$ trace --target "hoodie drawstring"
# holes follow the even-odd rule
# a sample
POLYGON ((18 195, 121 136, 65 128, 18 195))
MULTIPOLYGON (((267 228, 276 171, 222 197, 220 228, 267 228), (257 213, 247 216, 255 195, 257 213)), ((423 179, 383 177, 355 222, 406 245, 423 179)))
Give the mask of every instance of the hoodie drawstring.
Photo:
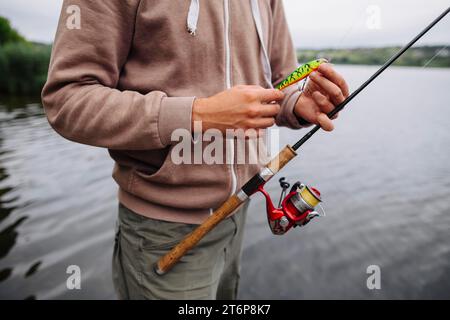
MULTIPOLYGON (((259 5, 259 0, 251 0, 251 5, 252 13, 259 40, 261 47, 260 58, 263 68, 264 76, 266 84, 269 88, 272 88, 272 75, 270 61, 266 47, 264 39, 264 35, 262 25, 262 20, 259 5)), ((187 18, 187 29, 192 36, 196 34, 198 20, 199 16, 200 6, 200 0, 191 0, 187 18)))
POLYGON ((265 80, 268 87, 271 88, 273 87, 272 82, 272 73, 271 68, 270 61, 264 40, 264 36, 263 32, 261 15, 260 13, 259 4, 258 0, 251 0, 251 5, 253 17, 261 47, 260 58, 263 67, 264 75, 265 80))
POLYGON ((189 32, 191 35, 195 35, 196 32, 199 15, 200 4, 200 0, 191 0, 191 1, 188 13, 187 22, 187 28, 189 32))

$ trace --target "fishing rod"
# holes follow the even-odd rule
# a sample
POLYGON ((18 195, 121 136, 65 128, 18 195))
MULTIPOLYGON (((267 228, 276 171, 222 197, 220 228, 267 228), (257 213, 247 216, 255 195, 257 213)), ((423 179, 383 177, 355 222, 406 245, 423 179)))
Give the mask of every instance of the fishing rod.
MULTIPOLYGON (((316 189, 296 182, 287 196, 283 200, 283 196, 289 184, 280 178, 280 185, 283 189, 278 208, 275 208, 268 194, 264 189, 264 185, 297 155, 296 151, 320 129, 320 125, 316 125, 292 146, 288 145, 281 150, 272 160, 247 182, 244 186, 221 205, 214 213, 166 254, 155 264, 154 269, 158 275, 162 275, 169 271, 173 266, 211 230, 257 192, 261 192, 266 199, 267 213, 270 228, 274 234, 283 234, 293 227, 303 226, 319 214, 315 211, 315 207, 321 203, 321 193, 316 189)), ((340 104, 327 114, 330 119, 339 112, 374 80, 450 12, 450 6, 408 43, 395 54, 366 81, 340 104)), ((306 78, 310 73, 317 69, 320 64, 325 62, 324 59, 318 59, 299 67, 276 87, 280 89, 306 78)))

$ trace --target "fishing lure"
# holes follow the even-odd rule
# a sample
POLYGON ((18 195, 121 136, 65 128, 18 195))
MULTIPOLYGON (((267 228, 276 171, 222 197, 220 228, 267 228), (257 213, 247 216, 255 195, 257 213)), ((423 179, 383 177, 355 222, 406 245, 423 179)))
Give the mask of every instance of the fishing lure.
POLYGON ((317 70, 322 63, 327 63, 328 61, 327 60, 322 58, 323 59, 319 59, 313 60, 304 64, 299 67, 293 72, 284 80, 276 86, 276 89, 282 90, 287 87, 302 80, 309 76, 313 71, 317 70))

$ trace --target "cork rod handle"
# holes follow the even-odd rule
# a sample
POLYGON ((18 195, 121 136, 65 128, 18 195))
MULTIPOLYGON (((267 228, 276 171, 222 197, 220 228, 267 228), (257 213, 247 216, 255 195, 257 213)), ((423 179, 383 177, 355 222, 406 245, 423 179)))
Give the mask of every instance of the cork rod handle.
MULTIPOLYGON (((189 234, 178 244, 165 255, 159 259, 154 268, 157 274, 162 275, 166 273, 191 249, 210 231, 218 224, 228 216, 242 204, 245 200, 241 200, 235 193, 220 207, 200 225, 193 231, 189 234)), ((273 174, 275 174, 280 170, 292 159, 296 156, 296 152, 288 145, 274 158, 265 166, 270 169, 273 174)))
POLYGON ((185 238, 158 261, 155 267, 155 272, 160 275, 164 274, 168 271, 192 248, 210 231, 219 223, 240 206, 243 202, 235 195, 233 195, 220 207, 199 226, 193 231, 185 237, 185 238))

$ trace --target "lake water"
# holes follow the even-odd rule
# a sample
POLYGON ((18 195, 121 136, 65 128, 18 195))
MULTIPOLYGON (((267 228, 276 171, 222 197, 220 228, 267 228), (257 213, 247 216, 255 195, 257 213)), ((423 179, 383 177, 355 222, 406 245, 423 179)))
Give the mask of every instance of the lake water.
MULTIPOLYGON (((300 180, 318 187, 322 192, 327 216, 281 236, 273 236, 266 225, 265 211, 261 196, 255 195, 250 208, 243 254, 240 298, 271 299, 349 299, 354 298, 371 299, 450 298, 450 70, 393 67, 387 71, 349 105, 336 122, 336 130, 330 134, 320 132, 301 149, 298 157, 282 173, 291 181, 300 180), (379 266, 381 273, 381 289, 369 290, 366 284, 369 265, 379 266)), ((48 125, 39 103, 2 99, 0 106, 0 298, 29 299, 114 299, 110 266, 116 210, 116 186, 110 176, 113 164, 106 151, 69 142, 58 136, 48 125), (68 265, 78 265, 82 271, 82 290, 67 290, 66 285, 68 265)), ((337 66, 354 89, 377 69, 364 66, 337 66)), ((302 133, 281 129, 282 144, 294 143, 302 133)), ((278 199, 279 187, 275 178, 267 187, 274 199, 278 199)))

